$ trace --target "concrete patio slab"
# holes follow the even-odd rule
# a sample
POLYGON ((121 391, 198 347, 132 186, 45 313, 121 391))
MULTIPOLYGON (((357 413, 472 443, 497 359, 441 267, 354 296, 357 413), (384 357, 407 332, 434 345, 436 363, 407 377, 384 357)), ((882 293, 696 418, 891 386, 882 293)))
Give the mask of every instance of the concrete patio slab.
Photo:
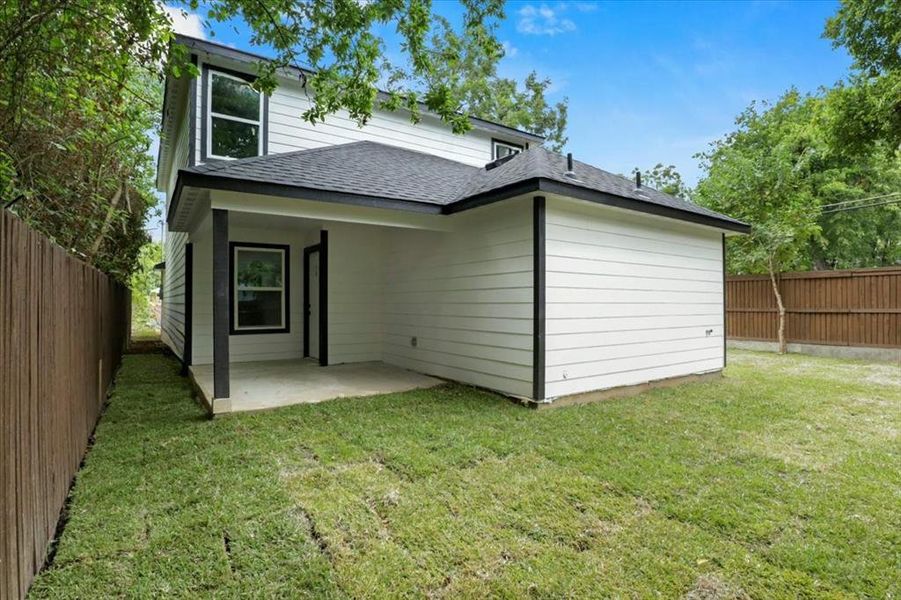
POLYGON ((368 396, 430 387, 441 384, 441 380, 379 362, 345 364, 322 367, 313 359, 230 363, 230 398, 212 400, 213 382, 213 365, 195 365, 190 368, 192 378, 203 399, 215 414, 267 409, 297 404, 318 402, 338 398, 368 396))

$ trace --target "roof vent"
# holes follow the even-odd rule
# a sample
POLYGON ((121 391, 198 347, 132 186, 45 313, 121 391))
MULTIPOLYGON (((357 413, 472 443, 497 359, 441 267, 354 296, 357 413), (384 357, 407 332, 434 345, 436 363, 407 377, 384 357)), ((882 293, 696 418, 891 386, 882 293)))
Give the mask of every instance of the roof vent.
POLYGON ((636 190, 637 190, 641 189, 642 185, 641 178, 641 173, 640 171, 636 171, 635 176, 635 184, 636 190))
POLYGON ((515 153, 513 154, 509 154, 507 155, 492 161, 486 164, 485 167, 486 171, 489 171, 504 164, 512 159, 519 154, 515 153))
POLYGON ((573 168, 573 157, 572 153, 567 153, 567 169, 564 175, 570 178, 576 178, 573 168))

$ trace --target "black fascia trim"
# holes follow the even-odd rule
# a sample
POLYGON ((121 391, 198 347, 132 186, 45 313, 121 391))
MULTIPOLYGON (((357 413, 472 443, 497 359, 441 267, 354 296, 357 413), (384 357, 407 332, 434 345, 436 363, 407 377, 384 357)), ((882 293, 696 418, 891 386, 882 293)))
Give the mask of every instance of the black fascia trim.
POLYGON ((726 294, 727 290, 726 277, 727 272, 726 267, 726 237, 725 233, 721 233, 722 255, 722 275, 723 315, 723 368, 727 367, 727 339, 726 335, 728 314, 727 311, 726 294))
MULTIPOLYGON (((201 107, 201 162, 205 163, 210 159, 207 152, 208 119, 210 109, 208 100, 210 72, 218 72, 242 79, 251 85, 258 78, 251 74, 204 62, 201 71, 201 107)), ((261 130, 260 134, 262 138, 260 156, 268 155, 269 123, 269 96, 260 92, 263 98, 260 124, 261 130)), ((191 166, 195 166, 192 161, 191 166)))
POLYGON ((196 187, 227 191, 232 191, 343 204, 349 204, 368 207, 397 209, 429 214, 441 214, 443 205, 408 200, 394 199, 351 193, 340 192, 273 183, 252 181, 230 177, 219 176, 211 173, 198 173, 181 170, 175 190, 179 193, 181 187, 196 187))
POLYGON ((167 226, 171 229, 172 223, 180 200, 182 188, 182 175, 180 171, 176 181, 176 185, 167 210, 166 219, 167 226))
POLYGON ((290 333, 290 245, 252 242, 246 242, 230 241, 229 246, 229 295, 231 319, 229 325, 231 335, 252 335, 283 334, 290 333), (240 329, 236 328, 237 315, 234 309, 235 303, 235 252, 237 248, 254 248, 277 249, 282 250, 284 254, 284 268, 285 278, 283 282, 284 292, 283 306, 285 319, 283 327, 277 328, 255 329, 240 329))
POLYGON ((319 286, 319 360, 320 366, 326 366, 329 364, 328 349, 328 265, 329 245, 328 230, 324 229, 320 231, 320 252, 319 257, 320 263, 319 286))
POLYGON ((193 243, 188 242, 185 246, 184 283, 184 335, 183 333, 184 344, 181 374, 184 376, 188 374, 189 368, 192 363, 193 337, 193 243))
POLYGON ((540 182, 539 178, 533 178, 524 180, 499 188, 468 197, 442 207, 442 214, 453 214, 501 201, 506 199, 540 190, 540 182))
POLYGON ((546 298, 546 199, 542 196, 534 196, 533 201, 533 375, 533 401, 540 402, 545 399, 545 382, 546 298))
POLYGON ((408 200, 394 199, 359 194, 338 192, 280 184, 251 181, 207 173, 199 173, 180 170, 167 219, 170 224, 184 186, 259 194, 378 208, 395 209, 428 214, 454 214, 517 196, 538 191, 551 193, 624 209, 713 227, 747 234, 751 229, 749 225, 602 192, 539 177, 527 179, 443 205, 408 200))
MULTIPOLYGON (((239 50, 221 44, 178 34, 175 37, 177 43, 217 56, 245 64, 255 64, 261 62, 273 62, 272 58, 260 54, 239 50)), ((478 128, 483 130, 496 132, 502 134, 508 133, 538 143, 544 142, 546 138, 540 135, 518 129, 469 115, 469 121, 478 128)), ((302 69, 292 66, 285 66, 281 68, 285 74, 304 77, 315 74, 313 70, 302 69)), ((438 117, 429 111, 425 103, 419 102, 420 111, 438 117)), ((378 95, 379 100, 385 100, 389 98, 389 93, 379 90, 378 95)))
POLYGON ((309 324, 310 318, 310 293, 309 276, 310 256, 314 253, 319 252, 321 248, 320 244, 316 244, 303 248, 303 357, 306 358, 310 356, 309 324))
POLYGON ((750 232, 750 225, 724 220, 714 217, 615 195, 568 184, 544 178, 539 178, 539 190, 545 192, 638 212, 694 223, 737 232, 746 233, 750 232))

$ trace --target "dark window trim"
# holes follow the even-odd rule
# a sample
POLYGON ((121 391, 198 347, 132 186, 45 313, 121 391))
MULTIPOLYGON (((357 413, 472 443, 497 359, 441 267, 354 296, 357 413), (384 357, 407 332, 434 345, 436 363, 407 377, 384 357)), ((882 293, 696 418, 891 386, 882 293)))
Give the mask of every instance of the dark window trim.
POLYGON ((290 245, 250 242, 239 242, 231 241, 229 245, 229 297, 231 317, 229 326, 231 335, 252 335, 283 334, 290 333, 290 245), (254 329, 237 329, 237 313, 235 309, 235 254, 237 248, 251 248, 277 249, 284 251, 284 279, 283 283, 284 291, 283 299, 284 307, 284 326, 280 328, 254 329))
POLYGON ((321 230, 319 243, 304 248, 303 253, 303 339, 303 354, 304 358, 310 357, 310 295, 309 274, 310 258, 312 254, 318 253, 319 264, 320 268, 319 275, 319 288, 318 292, 319 300, 319 337, 317 341, 319 346, 319 366, 328 366, 328 321, 327 298, 328 274, 328 230, 321 230))
POLYGON ((540 402, 545 399, 545 381, 546 305, 546 199, 542 196, 534 196, 533 201, 533 401, 540 402))
POLYGON ((496 150, 497 144, 501 144, 510 147, 517 148, 522 152, 527 148, 523 144, 519 144, 501 139, 491 137, 491 149, 492 161, 499 158, 496 154, 496 150))
MULTIPOLYGON (((197 77, 192 77, 189 86, 189 96, 188 103, 189 109, 188 114, 190 119, 188 126, 191 133, 188 140, 189 148, 188 165, 192 167, 196 165, 197 160, 196 153, 196 131, 195 131, 197 119, 197 77)), ((196 67, 198 64, 198 56, 192 53, 190 56, 191 63, 196 67)))
MULTIPOLYGON (((209 99, 210 71, 218 72, 245 80, 249 83, 253 83, 257 79, 253 75, 214 65, 204 62, 201 71, 201 122, 200 126, 201 132, 200 138, 201 162, 205 163, 209 160, 231 160, 219 158, 210 158, 207 151, 208 145, 207 136, 211 134, 207 125, 209 114, 209 99)), ((262 104, 262 112, 260 120, 261 136, 261 155, 268 155, 269 127, 269 95, 261 93, 263 99, 262 104)))

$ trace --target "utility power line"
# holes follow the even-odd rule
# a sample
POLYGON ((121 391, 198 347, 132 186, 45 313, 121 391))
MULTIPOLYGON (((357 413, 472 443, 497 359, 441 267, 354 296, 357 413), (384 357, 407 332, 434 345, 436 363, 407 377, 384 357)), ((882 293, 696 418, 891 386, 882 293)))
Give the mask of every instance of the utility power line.
POLYGON ((831 214, 848 211, 889 205, 901 203, 901 198, 895 198, 897 199, 883 200, 879 202, 874 202, 867 204, 834 208, 830 210, 822 211, 821 214, 831 214))
POLYGON ((822 206, 821 209, 830 209, 834 207, 837 207, 850 204, 866 202, 893 196, 901 195, 901 191, 899 191, 870 197, 827 204, 822 206))

